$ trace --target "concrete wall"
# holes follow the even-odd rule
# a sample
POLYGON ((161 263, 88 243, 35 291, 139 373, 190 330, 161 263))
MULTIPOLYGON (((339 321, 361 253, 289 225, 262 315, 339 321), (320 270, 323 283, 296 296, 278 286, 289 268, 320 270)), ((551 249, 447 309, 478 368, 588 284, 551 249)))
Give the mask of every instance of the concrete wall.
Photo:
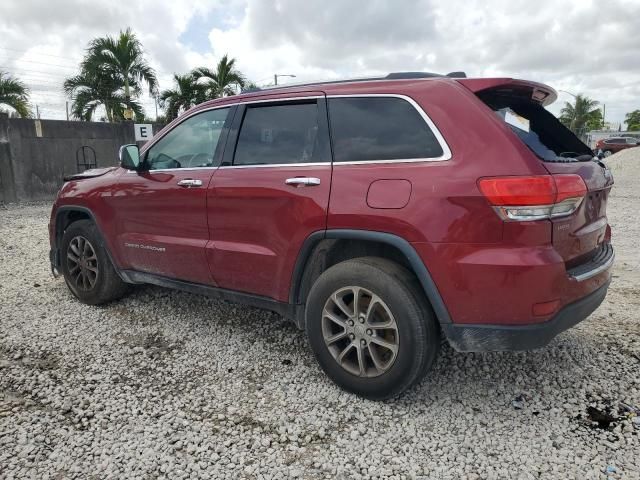
MULTIPOLYGON (((63 182, 63 176, 77 172, 76 153, 84 146, 92 147, 95 151, 96 162, 98 167, 118 164, 118 150, 121 145, 134 142, 133 123, 110 124, 112 123, 22 119, 8 118, 6 114, 0 114, 0 201, 9 202, 53 199, 63 182)), ((160 129, 161 125, 154 125, 154 134, 160 129)))

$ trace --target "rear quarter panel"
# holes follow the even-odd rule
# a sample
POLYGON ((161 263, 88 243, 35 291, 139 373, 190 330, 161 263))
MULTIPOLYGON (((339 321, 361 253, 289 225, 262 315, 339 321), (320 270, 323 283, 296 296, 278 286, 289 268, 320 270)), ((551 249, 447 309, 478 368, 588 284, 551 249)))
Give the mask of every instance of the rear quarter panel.
MULTIPOLYGON (((502 240, 502 223, 478 189, 476 181, 482 176, 546 174, 544 168, 487 107, 468 90, 454 81, 429 80, 404 85, 400 90, 396 87, 392 89, 382 83, 372 90, 371 85, 361 93, 398 94, 406 95, 417 102, 437 126, 451 150, 451 160, 411 163, 407 162, 387 163, 350 164, 334 163, 331 198, 329 207, 328 228, 348 228, 380 231, 396 234, 411 242, 454 243, 496 243, 502 240), (386 209, 374 208, 367 204, 367 192, 371 184, 380 179, 408 180, 411 184, 411 196, 403 208, 386 209)), ((394 191, 388 191, 389 202, 394 203, 394 191)), ((349 94, 356 95, 359 89, 350 89, 349 94)))

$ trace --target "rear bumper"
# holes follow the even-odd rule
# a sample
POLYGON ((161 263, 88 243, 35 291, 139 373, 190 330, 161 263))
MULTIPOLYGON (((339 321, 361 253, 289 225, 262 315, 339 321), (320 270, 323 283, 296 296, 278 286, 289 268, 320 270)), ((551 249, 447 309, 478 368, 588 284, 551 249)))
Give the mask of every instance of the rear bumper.
POLYGON ((451 324, 473 326, 496 325, 525 327, 530 325, 547 323, 565 307, 590 295, 609 281, 614 257, 613 248, 607 243, 590 261, 570 269, 553 246, 449 244, 414 243, 413 245, 429 271, 447 309, 451 324))
POLYGON ((579 300, 565 306, 551 319, 546 322, 519 326, 494 325, 454 324, 442 324, 441 326, 450 344, 455 350, 464 352, 503 351, 530 350, 544 347, 558 334, 574 326, 586 318, 595 311, 605 298, 610 281, 606 283, 590 294, 579 300))

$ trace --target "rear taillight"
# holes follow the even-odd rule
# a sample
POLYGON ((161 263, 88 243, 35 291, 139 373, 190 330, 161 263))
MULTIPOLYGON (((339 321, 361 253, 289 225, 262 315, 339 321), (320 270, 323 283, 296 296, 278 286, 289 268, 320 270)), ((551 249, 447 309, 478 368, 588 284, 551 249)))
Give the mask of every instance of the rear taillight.
POLYGON ((483 178, 478 181, 479 189, 494 207, 499 216, 505 220, 522 221, 528 221, 552 218, 569 215, 577 209, 587 192, 586 186, 580 175, 568 174, 555 175, 516 177, 503 177, 483 178))

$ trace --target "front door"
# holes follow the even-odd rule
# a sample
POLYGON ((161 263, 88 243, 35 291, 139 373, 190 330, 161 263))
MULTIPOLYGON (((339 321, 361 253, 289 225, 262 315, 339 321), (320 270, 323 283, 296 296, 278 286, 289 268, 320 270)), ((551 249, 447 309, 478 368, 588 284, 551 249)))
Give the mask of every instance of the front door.
POLYGON ((212 278, 206 260, 205 249, 209 236, 207 221, 207 189, 212 176, 219 163, 222 150, 218 145, 230 107, 204 111, 188 117, 153 143, 143 155, 146 170, 142 172, 124 172, 112 199, 117 227, 117 247, 124 262, 124 268, 197 283, 212 284, 212 278))
POLYGON ((215 281, 220 287, 287 301, 289 284, 297 255, 305 239, 313 232, 325 230, 331 178, 331 164, 325 99, 322 92, 308 92, 303 99, 285 100, 274 97, 261 97, 245 105, 238 106, 225 150, 222 166, 216 171, 211 184, 209 202, 209 225, 211 241, 207 253, 215 281))

